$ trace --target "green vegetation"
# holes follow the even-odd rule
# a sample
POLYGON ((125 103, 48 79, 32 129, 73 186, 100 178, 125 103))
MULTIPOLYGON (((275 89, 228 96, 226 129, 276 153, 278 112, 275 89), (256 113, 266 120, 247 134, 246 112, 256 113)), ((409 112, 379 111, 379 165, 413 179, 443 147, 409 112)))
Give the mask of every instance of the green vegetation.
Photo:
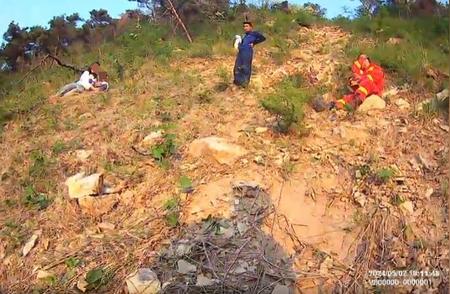
POLYGON ((191 179, 185 176, 182 176, 179 181, 180 183, 180 187, 182 192, 185 193, 189 193, 193 191, 193 185, 191 179))
POLYGON ((395 170, 390 168, 381 168, 376 174, 377 177, 381 182, 386 183, 395 175, 395 170))
POLYGON ((175 140, 176 136, 173 134, 164 134, 162 143, 157 144, 151 148, 151 153, 152 157, 156 160, 159 165, 163 167, 169 167, 170 162, 168 161, 169 157, 175 154, 177 146, 176 145, 175 140))
POLYGON ((86 274, 86 279, 85 279, 88 284, 88 285, 87 289, 92 290, 96 290, 100 288, 101 286, 106 285, 113 275, 103 268, 99 267, 91 270, 86 274))
POLYGON ((304 114, 304 106, 313 96, 316 90, 303 86, 303 80, 301 76, 292 76, 282 81, 275 90, 275 92, 266 97, 261 101, 261 105, 269 112, 277 116, 277 129, 282 133, 287 133, 293 124, 301 125, 304 114))
POLYGON ((164 203, 163 207, 166 212, 165 216, 165 220, 167 224, 171 227, 175 227, 178 226, 179 222, 180 209, 179 205, 180 200, 177 196, 173 196, 173 197, 169 199, 164 203))
POLYGON ((50 205, 52 201, 46 194, 37 192, 35 190, 32 186, 29 186, 25 188, 25 192, 23 200, 24 204, 28 206, 35 207, 39 210, 42 210, 46 208, 50 205))

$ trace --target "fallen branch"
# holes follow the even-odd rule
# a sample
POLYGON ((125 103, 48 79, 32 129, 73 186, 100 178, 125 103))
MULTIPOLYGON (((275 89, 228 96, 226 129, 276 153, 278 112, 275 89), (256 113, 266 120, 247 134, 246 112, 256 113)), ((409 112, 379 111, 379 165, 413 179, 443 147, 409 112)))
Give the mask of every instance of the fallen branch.
POLYGON ((78 68, 73 65, 63 63, 60 59, 50 54, 48 54, 44 60, 47 58, 50 58, 56 61, 58 65, 59 65, 63 67, 68 68, 76 72, 76 73, 80 73, 84 71, 83 70, 78 68))
POLYGON ((185 25, 178 14, 171 0, 167 0, 167 1, 169 4, 171 12, 174 15, 178 22, 182 27, 187 37, 189 42, 192 43, 193 41, 185 25))

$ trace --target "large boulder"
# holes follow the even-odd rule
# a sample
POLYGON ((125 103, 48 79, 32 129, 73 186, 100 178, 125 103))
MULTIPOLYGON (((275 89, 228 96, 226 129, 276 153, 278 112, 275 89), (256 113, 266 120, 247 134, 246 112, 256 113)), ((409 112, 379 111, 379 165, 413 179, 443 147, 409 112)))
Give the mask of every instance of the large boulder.
POLYGON ((128 293, 133 294, 157 294, 161 289, 161 283, 157 277, 157 275, 151 270, 147 268, 141 268, 134 273, 128 276, 126 280, 127 287, 128 289, 128 293))
POLYGON ((210 156, 214 159, 221 164, 225 164, 230 165, 234 163, 238 159, 243 156, 247 154, 246 150, 240 146, 229 142, 226 139, 218 137, 212 136, 195 140, 190 144, 189 149, 189 154, 194 157, 201 157, 210 156))
POLYGON ((103 173, 98 173, 87 176, 86 177, 84 171, 77 174, 68 178, 65 183, 68 187, 69 197, 72 199, 78 199, 86 196, 97 195, 101 194, 103 189, 103 173))
POLYGON ((357 111, 359 112, 363 112, 364 113, 373 110, 381 110, 385 108, 386 106, 386 102, 380 97, 376 95, 372 95, 368 97, 367 97, 361 105, 359 106, 357 111))

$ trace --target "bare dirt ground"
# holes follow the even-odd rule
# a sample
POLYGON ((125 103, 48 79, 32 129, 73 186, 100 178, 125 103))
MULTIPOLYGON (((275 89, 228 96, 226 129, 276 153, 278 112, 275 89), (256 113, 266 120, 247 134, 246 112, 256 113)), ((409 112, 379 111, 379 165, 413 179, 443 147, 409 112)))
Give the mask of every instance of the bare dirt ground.
POLYGON ((369 113, 315 112, 307 107, 305 117, 306 135, 281 135, 272 130, 274 118, 260 107, 259 100, 285 76, 297 73, 311 76, 321 84, 333 85, 349 35, 334 26, 299 30, 297 38, 305 40, 284 65, 275 65, 268 49, 262 47, 255 56, 255 72, 249 89, 229 88, 222 92, 213 92, 218 81, 217 68, 232 69, 233 57, 193 58, 172 63, 169 70, 150 73, 155 67, 143 68, 129 83, 141 91, 137 95, 113 90, 108 94, 71 96, 46 106, 32 115, 19 118, 7 125, 0 147, 1 176, 0 189, 1 204, 0 267, 0 293, 30 293, 35 289, 48 293, 76 293, 87 272, 96 268, 102 268, 105 274, 94 293, 126 293, 125 277, 138 268, 152 268, 168 293, 271 293, 276 286, 286 285, 292 293, 318 293, 319 289, 327 293, 358 293, 371 286, 370 270, 414 269, 420 271, 439 272, 439 276, 430 276, 425 287, 406 286, 388 290, 397 293, 442 293, 448 283, 447 195, 442 191, 447 170, 446 121, 439 117, 429 118, 413 112, 416 103, 424 99, 405 89, 389 95, 386 109, 369 113), (107 183, 114 188, 112 193, 80 203, 68 197, 65 179, 81 171, 88 173, 103 172, 107 183), (167 170, 158 166, 152 157, 136 152, 145 136, 161 127, 177 136, 178 150, 167 170), (193 154, 192 145, 195 140, 212 136, 220 137, 246 151, 224 164, 217 161, 223 154, 193 154), (25 177, 35 180, 35 190, 52 190, 53 202, 41 210, 22 202, 25 177), (179 195, 177 227, 167 224, 167 200, 179 195), (181 193, 179 181, 181 175, 192 179, 193 193, 181 193), (22 247, 38 229, 38 240, 29 253, 23 257, 22 247), (178 273, 177 264, 182 258, 197 267, 189 273, 178 273), (76 150, 93 150, 88 159, 77 156, 76 150), (401 98, 410 103, 410 108, 400 108, 395 102, 401 98), (198 286, 199 276, 205 276, 211 284, 198 286), (33 150, 41 150, 43 160, 31 156, 33 150), (187 251, 173 253, 181 244, 187 244, 187 251), (73 267, 67 259, 81 261, 73 267), (192 93, 199 93, 200 100, 192 99, 192 93), (47 278, 36 278, 39 273, 49 274, 47 278), (205 94, 213 98, 204 103, 205 94), (383 181, 383 170, 388 173, 383 181))

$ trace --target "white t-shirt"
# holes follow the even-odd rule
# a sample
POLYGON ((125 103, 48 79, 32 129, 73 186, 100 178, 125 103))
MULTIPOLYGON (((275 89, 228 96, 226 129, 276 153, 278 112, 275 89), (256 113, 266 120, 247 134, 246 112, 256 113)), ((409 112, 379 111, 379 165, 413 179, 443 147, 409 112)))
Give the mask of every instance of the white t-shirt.
POLYGON ((88 72, 90 71, 84 71, 79 80, 78 83, 79 84, 85 88, 87 90, 91 89, 95 80, 93 75, 88 72))

